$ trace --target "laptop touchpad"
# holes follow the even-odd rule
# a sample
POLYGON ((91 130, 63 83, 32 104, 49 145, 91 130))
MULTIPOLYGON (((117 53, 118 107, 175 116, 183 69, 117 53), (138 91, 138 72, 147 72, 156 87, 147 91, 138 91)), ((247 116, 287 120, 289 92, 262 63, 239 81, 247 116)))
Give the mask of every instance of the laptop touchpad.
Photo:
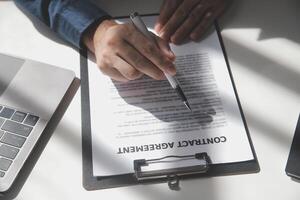
POLYGON ((1 96, 9 84, 20 69, 23 64, 25 61, 25 60, 0 54, 0 96, 1 96))

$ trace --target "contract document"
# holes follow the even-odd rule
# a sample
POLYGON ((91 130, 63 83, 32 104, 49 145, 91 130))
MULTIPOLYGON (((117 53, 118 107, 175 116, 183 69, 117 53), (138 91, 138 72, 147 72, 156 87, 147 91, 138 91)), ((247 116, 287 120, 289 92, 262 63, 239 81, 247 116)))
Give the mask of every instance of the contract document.
MULTIPOLYGON (((176 55, 177 78, 194 112, 187 110, 167 80, 157 81, 145 76, 137 80, 126 83, 117 82, 102 74, 94 61, 93 57, 89 55, 88 66, 92 146, 93 176, 107 176, 134 173, 133 162, 138 159, 154 159, 172 155, 184 156, 203 152, 207 152, 213 164, 232 163, 253 160, 254 158, 233 86, 217 33, 215 30, 201 42, 189 42, 179 46, 171 45, 172 50, 176 55)), ((193 166, 198 161, 186 159, 178 163, 171 164, 168 162, 152 166, 147 170, 158 169, 164 169, 181 166, 193 166)), ((149 29, 153 31, 156 15, 142 18, 149 29)), ((122 23, 129 19, 124 19, 119 21, 122 23)))

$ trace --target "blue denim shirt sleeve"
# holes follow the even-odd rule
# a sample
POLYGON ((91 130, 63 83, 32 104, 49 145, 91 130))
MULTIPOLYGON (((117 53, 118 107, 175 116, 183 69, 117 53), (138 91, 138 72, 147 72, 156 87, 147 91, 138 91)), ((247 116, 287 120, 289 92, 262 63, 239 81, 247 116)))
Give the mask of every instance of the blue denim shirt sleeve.
POLYGON ((111 17, 104 11, 92 3, 88 0, 15 0, 16 3, 29 12, 40 19, 61 37, 65 40, 69 42, 79 48, 80 48, 82 44, 82 37, 85 31, 95 23, 111 17))

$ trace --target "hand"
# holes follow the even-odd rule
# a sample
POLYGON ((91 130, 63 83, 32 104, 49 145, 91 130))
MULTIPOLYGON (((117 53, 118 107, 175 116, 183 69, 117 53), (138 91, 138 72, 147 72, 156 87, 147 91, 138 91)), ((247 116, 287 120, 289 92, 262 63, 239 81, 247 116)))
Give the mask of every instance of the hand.
POLYGON ((208 27, 212 24, 217 17, 221 15, 229 3, 228 4, 229 0, 164 0, 163 4, 162 4, 159 17, 155 27, 156 32, 164 39, 173 43, 177 44, 181 43, 186 39, 190 39, 195 41, 200 39, 205 32, 208 27))
POLYGON ((115 80, 125 82, 139 78, 144 74, 158 80, 164 79, 165 77, 163 71, 171 75, 175 75, 176 71, 173 61, 175 57, 169 47, 168 43, 153 34, 157 44, 155 44, 147 38, 131 24, 118 24, 111 20, 105 20, 92 31, 85 34, 83 41, 90 50, 95 53, 97 64, 102 72, 115 80))

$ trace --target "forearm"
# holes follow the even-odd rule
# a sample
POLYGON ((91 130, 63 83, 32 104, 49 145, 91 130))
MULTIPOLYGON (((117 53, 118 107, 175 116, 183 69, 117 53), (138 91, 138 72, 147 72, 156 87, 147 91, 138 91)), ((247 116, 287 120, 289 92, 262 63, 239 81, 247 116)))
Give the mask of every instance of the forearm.
POLYGON ((37 17, 51 28, 55 32, 62 38, 75 46, 79 48, 82 46, 83 35, 88 31, 91 26, 96 23, 99 24, 103 20, 110 18, 108 14, 87 0, 15 0, 16 3, 26 10, 32 14, 37 17))

